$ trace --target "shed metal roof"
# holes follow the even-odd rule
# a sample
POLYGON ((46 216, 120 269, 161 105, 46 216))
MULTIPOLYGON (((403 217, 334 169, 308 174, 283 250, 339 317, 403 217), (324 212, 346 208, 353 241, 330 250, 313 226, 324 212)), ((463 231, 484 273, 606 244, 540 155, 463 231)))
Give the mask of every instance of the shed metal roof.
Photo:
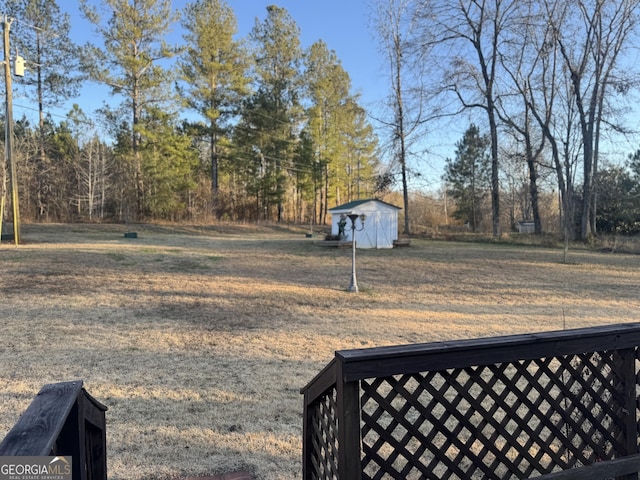
POLYGON ((376 199, 366 199, 362 200, 358 200, 346 203, 342 205, 337 206, 328 210, 331 211, 350 210, 367 203, 374 202, 399 210, 401 210, 401 208, 389 203, 376 199))

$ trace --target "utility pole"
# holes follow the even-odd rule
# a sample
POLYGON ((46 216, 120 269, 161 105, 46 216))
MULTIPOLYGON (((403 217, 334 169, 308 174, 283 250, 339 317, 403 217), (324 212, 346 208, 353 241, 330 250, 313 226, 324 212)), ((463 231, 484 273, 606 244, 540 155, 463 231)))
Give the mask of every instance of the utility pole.
MULTIPOLYGON (((12 83, 10 53, 9 35, 12 19, 5 15, 3 21, 4 57, 5 86, 6 94, 5 127, 5 173, 7 165, 9 168, 12 197, 13 217, 14 242, 16 246, 20 244, 20 223, 17 180, 16 169, 13 154, 13 129, 12 106, 12 83)), ((2 203, 1 214, 4 214, 4 190, 3 192, 2 203)), ((0 223, 3 221, 0 216, 0 223)), ((5 174, 5 183, 6 181, 6 172, 5 174)))

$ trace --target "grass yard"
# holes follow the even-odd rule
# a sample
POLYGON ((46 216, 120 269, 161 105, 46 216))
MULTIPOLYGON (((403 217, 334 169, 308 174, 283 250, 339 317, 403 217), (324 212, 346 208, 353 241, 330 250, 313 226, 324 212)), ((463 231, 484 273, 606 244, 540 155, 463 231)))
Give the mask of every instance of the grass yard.
POLYGON ((124 238, 125 226, 104 225, 23 225, 23 245, 3 244, 0 248, 2 341, 0 345, 0 436, 5 435, 43 384, 83 378, 87 391, 107 406, 108 471, 111 479, 158 479, 249 470, 262 480, 301 479, 302 399, 298 391, 332 359, 335 350, 551 330, 637 321, 640 308, 640 256, 579 251, 570 253, 571 264, 563 264, 560 249, 413 240, 411 248, 358 251, 358 294, 347 293, 351 268, 351 249, 340 250, 318 247, 299 230, 272 227, 184 227, 137 226, 138 239, 124 238))

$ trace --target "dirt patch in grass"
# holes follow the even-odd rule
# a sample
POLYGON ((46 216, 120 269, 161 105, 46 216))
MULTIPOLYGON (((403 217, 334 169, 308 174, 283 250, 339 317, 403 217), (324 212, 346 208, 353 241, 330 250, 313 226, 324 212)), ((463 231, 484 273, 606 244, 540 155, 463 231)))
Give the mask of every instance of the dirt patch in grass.
POLYGON ((302 399, 298 391, 333 357, 335 350, 530 332, 636 321, 640 305, 640 256, 574 252, 569 265, 561 263, 562 251, 552 249, 414 240, 408 249, 358 251, 359 294, 348 294, 351 265, 351 251, 316 247, 302 230, 262 227, 26 225, 23 229, 24 246, 0 246, 2 342, 0 346, 0 435, 4 436, 43 384, 82 378, 88 391, 107 406, 109 477, 116 480, 205 476, 245 470, 264 480, 301 478, 302 399), (137 231, 137 239, 123 238, 124 231, 137 231))

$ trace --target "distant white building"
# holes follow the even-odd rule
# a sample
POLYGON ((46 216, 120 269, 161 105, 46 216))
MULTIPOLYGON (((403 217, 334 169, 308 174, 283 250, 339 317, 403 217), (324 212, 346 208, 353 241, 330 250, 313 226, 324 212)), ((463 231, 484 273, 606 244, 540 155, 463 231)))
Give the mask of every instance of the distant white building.
MULTIPOLYGON (((342 214, 366 214, 363 231, 358 231, 362 226, 359 217, 356 221, 356 247, 361 248, 393 248, 395 242, 398 238, 398 213, 402 209, 391 204, 375 199, 366 199, 351 202, 329 209, 332 216, 332 235, 339 235, 339 224, 342 214)), ((352 233, 351 220, 347 218, 344 230, 344 239, 350 242, 352 233)))
POLYGON ((523 220, 518 222, 518 233, 523 234, 531 234, 535 233, 535 223, 532 221, 523 220))

